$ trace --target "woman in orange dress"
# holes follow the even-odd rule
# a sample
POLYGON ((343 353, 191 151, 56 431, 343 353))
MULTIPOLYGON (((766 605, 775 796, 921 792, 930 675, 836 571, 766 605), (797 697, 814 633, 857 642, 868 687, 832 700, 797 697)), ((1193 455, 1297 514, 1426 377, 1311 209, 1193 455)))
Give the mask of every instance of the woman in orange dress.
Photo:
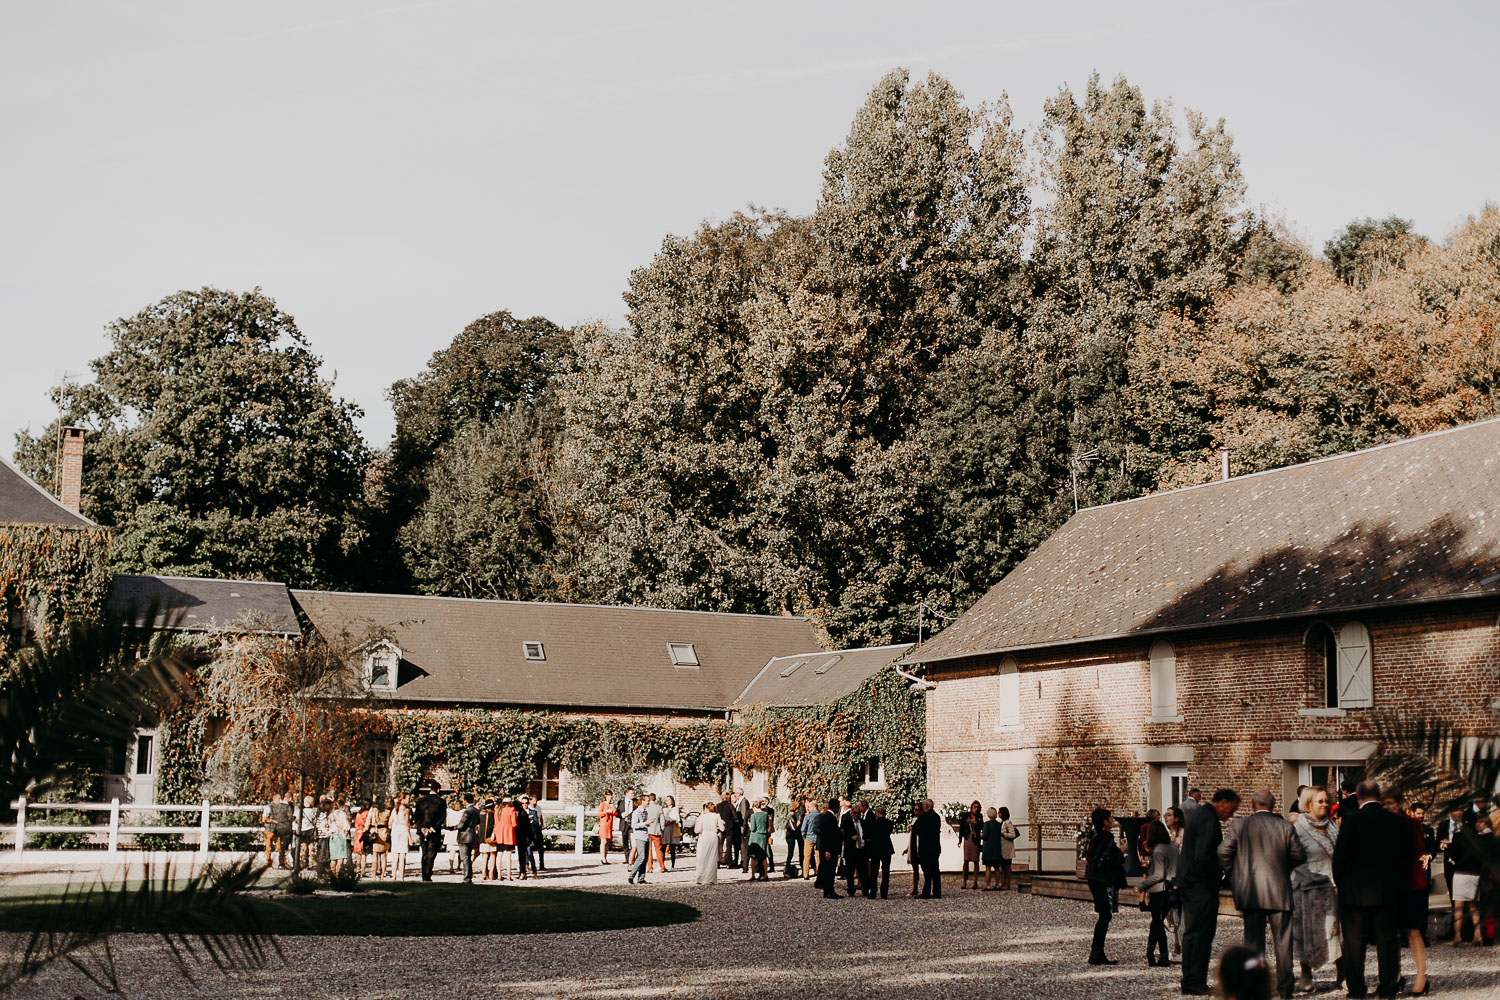
POLYGON ((600 846, 601 864, 607 864, 608 849, 612 841, 613 825, 617 812, 614 804, 611 790, 607 789, 603 793, 603 798, 597 809, 597 829, 600 846))
POLYGON ((514 865, 516 854, 516 837, 517 811, 511 798, 507 796, 498 808, 495 829, 495 838, 499 854, 500 868, 500 879, 507 880, 515 878, 514 865))

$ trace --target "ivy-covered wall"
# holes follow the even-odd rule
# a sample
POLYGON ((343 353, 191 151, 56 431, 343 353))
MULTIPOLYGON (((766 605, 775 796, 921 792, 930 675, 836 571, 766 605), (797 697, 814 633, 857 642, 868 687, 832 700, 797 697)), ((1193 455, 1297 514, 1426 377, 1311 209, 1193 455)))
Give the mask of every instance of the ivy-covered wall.
POLYGON ((112 578, 107 566, 110 535, 106 528, 39 524, 0 524, 0 662, 13 652, 17 638, 5 617, 11 608, 21 607, 30 634, 44 639, 66 621, 75 617, 93 617, 101 611, 112 578))

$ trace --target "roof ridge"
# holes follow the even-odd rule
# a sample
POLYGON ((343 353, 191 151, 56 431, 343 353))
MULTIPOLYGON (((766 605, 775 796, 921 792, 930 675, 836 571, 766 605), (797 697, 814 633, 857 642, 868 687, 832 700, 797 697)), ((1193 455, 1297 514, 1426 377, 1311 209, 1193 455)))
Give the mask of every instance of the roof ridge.
MULTIPOLYGON (((96 527, 100 526, 95 522, 64 504, 47 489, 39 484, 17 466, 0 453, 0 461, 40 495, 59 509, 83 521, 85 526, 96 527)), ((32 522, 13 522, 17 523, 34 523, 32 522)))
POLYGON ((1321 464, 1345 460, 1379 451, 1412 444, 1421 441, 1462 431, 1466 431, 1490 424, 1500 424, 1500 417, 1491 417, 1395 440, 1366 448, 1259 471, 1225 479, 1216 479, 1211 481, 1092 506, 1080 508, 1078 514, 1219 486, 1237 483, 1259 477, 1274 475, 1321 464))
POLYGON ((864 652, 874 652, 897 649, 907 649, 913 646, 912 642, 875 646, 854 647, 838 649, 827 649, 786 654, 772 658, 772 660, 790 659, 800 657, 807 657, 864 652))
POLYGON ((208 577, 167 574, 137 573, 115 573, 114 577, 132 577, 144 579, 174 580, 255 584, 271 586, 279 586, 289 590, 293 589, 281 581, 255 580, 243 578, 208 577))
POLYGON ((399 594, 367 592, 320 590, 288 587, 291 594, 324 594, 336 596, 389 598, 387 599, 447 601, 492 605, 514 605, 530 607, 587 608, 597 609, 658 612, 680 614, 712 615, 718 617, 738 617, 780 621, 811 621, 806 615, 779 615, 738 612, 724 612, 690 609, 663 608, 637 605, 578 603, 555 601, 525 601, 517 600, 456 597, 443 595, 399 594))

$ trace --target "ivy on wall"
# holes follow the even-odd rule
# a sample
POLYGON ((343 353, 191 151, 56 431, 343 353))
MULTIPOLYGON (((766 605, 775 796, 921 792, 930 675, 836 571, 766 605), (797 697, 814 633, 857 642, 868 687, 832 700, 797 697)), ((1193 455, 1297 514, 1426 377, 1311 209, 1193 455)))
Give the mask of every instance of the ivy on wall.
MULTIPOLYGON (((0 524, 0 615, 19 606, 30 634, 45 639, 66 621, 76 617, 93 617, 101 611, 112 578, 106 566, 110 536, 106 528, 42 524, 0 524)), ((13 652, 17 638, 0 617, 0 661, 13 652)))

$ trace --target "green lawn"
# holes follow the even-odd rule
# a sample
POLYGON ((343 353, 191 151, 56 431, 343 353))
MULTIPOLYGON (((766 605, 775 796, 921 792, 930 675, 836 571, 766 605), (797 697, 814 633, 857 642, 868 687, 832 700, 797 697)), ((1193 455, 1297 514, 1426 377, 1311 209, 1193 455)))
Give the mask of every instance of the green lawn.
MULTIPOLYGON (((382 884, 394 895, 373 895, 362 892, 330 897, 307 896, 249 901, 263 932, 279 935, 375 936, 432 936, 600 931, 691 922, 699 916, 698 910, 680 903, 573 890, 534 888, 491 888, 457 883, 382 884)), ((48 922, 41 916, 62 891, 60 886, 9 886, 0 896, 0 931, 26 931, 48 922)), ((159 928, 133 926, 119 929, 152 932, 159 928)), ((87 923, 87 914, 79 913, 79 923, 87 923)))

